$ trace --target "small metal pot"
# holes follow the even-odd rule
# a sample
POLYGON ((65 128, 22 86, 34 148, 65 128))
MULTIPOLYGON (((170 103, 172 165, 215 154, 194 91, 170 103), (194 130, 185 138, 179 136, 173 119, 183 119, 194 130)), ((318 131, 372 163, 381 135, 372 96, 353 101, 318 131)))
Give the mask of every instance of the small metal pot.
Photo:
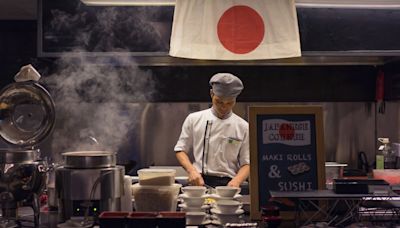
POLYGON ((64 158, 64 168, 77 168, 81 169, 90 168, 105 168, 114 167, 116 164, 116 155, 114 152, 104 151, 78 151, 74 152, 66 152, 62 154, 64 158))

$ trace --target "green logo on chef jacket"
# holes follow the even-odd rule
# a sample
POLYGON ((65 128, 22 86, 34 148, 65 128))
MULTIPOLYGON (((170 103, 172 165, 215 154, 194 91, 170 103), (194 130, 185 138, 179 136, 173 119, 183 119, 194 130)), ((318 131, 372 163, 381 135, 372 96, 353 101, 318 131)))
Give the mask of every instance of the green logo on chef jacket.
POLYGON ((240 141, 238 139, 232 138, 228 138, 228 143, 231 144, 238 144, 240 141))

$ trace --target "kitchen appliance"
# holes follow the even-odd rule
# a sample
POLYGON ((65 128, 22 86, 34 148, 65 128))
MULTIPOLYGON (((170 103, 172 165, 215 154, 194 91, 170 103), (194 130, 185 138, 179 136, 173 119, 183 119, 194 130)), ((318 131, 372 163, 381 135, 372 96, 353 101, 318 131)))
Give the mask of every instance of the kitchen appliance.
POLYGON ((26 81, 20 81, 9 85, 2 89, 0 93, 0 137, 11 145, 7 148, 0 148, 0 203, 2 214, 0 221, 1 227, 15 227, 21 222, 17 212, 19 206, 28 206, 32 207, 34 214, 34 222, 36 227, 38 226, 40 209, 39 196, 42 192, 46 183, 46 178, 47 164, 40 159, 40 151, 34 147, 50 133, 55 121, 54 104, 48 92, 34 80, 28 80, 26 81))
POLYGON ((152 169, 146 168, 138 170, 139 178, 139 183, 134 184, 131 188, 134 199, 135 211, 176 211, 177 207, 177 203, 178 195, 180 191, 182 184, 174 184, 175 175, 176 171, 173 169, 152 169))
POLYGON ((338 194, 369 194, 377 193, 382 190, 386 188, 386 195, 389 189, 389 185, 385 180, 379 179, 335 179, 333 185, 333 191, 338 194))
POLYGON ((107 151, 77 151, 63 153, 64 165, 56 168, 55 174, 56 176, 55 181, 56 193, 58 197, 58 204, 60 219, 65 221, 73 217, 83 217, 86 221, 88 217, 97 218, 100 213, 104 211, 121 211, 121 198, 126 194, 132 193, 124 191, 124 175, 125 171, 123 166, 116 165, 116 153, 107 151))

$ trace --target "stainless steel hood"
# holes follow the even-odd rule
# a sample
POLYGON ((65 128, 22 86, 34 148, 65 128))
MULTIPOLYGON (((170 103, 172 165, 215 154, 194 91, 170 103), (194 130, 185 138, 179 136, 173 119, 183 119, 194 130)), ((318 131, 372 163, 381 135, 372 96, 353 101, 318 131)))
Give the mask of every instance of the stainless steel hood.
MULTIPOLYGON (((262 60, 232 61, 203 60, 198 60, 178 58, 167 56, 156 56, 138 57, 134 57, 138 65, 149 66, 217 66, 221 65, 242 66, 313 66, 336 65, 370 65, 377 66, 399 60, 399 57, 387 56, 368 56, 368 53, 364 56, 329 56, 324 53, 320 53, 319 55, 311 56, 313 55, 307 56, 307 53, 303 53, 303 57, 282 59, 262 60)), ((108 61, 104 60, 100 62, 98 57, 96 63, 102 62, 107 63, 108 61)), ((337 54, 336 52, 331 54, 337 54)))

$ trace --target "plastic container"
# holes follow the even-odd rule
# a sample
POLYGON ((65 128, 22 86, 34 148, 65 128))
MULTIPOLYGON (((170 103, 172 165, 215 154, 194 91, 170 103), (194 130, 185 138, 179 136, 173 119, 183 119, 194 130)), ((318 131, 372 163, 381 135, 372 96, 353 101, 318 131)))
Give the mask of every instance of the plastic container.
POLYGON ((175 176, 176 170, 172 169, 140 169, 139 171, 138 169, 139 184, 145 186, 169 186, 174 184, 175 180, 175 176))
POLYGON ((376 157, 376 169, 394 169, 396 166, 396 156, 393 152, 390 146, 390 142, 389 138, 378 138, 378 141, 382 143, 383 144, 379 146, 378 151, 376 157))
POLYGON ((179 193, 181 185, 179 184, 174 184, 170 186, 144 186, 137 183, 137 184, 132 185, 132 192, 134 199, 134 203, 136 211, 176 211, 177 205, 177 197, 179 193))
POLYGON ((342 178, 343 176, 343 171, 345 166, 346 168, 347 164, 342 164, 335 162, 325 162, 325 168, 326 184, 326 188, 329 189, 333 189, 333 180, 335 179, 342 178))

